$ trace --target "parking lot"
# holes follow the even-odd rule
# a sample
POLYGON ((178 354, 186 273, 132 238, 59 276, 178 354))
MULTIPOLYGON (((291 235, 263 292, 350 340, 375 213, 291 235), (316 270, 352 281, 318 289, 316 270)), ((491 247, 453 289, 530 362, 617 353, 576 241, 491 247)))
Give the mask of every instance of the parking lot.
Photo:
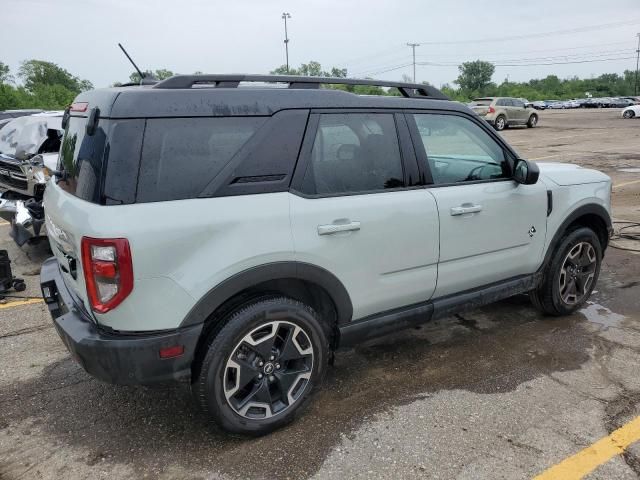
MULTIPOLYGON (((179 478, 183 479, 270 478, 489 478, 570 478, 635 479, 640 475, 640 429, 622 439, 614 437, 614 454, 600 443, 586 454, 582 451, 640 416, 640 255, 638 242, 615 240, 617 247, 608 249, 596 291, 587 307, 574 316, 557 319, 541 317, 524 295, 339 352, 324 385, 305 414, 288 428, 258 439, 234 438, 210 428, 192 403, 188 386, 124 387, 103 384, 87 375, 71 358, 56 333, 42 300, 8 298, 0 310, 0 478, 179 478), (564 461, 561 477, 548 470, 564 461)), ((640 221, 640 120, 621 120, 618 109, 542 111, 538 128, 507 129, 503 134, 525 159, 576 163, 603 171, 612 177, 614 220, 640 221)), ((0 225, 0 249, 9 249, 14 274, 24 277, 29 287, 21 295, 37 297, 39 264, 47 255, 45 244, 18 249, 8 235, 7 223, 0 225)))

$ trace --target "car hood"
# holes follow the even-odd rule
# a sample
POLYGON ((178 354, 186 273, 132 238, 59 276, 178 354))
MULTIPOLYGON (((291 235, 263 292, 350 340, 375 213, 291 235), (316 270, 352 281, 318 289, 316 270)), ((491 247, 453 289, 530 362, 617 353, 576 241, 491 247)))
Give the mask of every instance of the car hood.
POLYGON ((59 114, 43 114, 20 117, 12 120, 0 128, 0 153, 22 160, 26 159, 36 154, 46 137, 48 129, 62 130, 62 112, 59 114))
POLYGON ((592 169, 584 168, 580 166, 566 163, 550 163, 542 162, 537 164, 540 169, 540 175, 545 179, 549 180, 558 185, 563 186, 603 182, 610 181, 610 177, 599 171, 592 169))

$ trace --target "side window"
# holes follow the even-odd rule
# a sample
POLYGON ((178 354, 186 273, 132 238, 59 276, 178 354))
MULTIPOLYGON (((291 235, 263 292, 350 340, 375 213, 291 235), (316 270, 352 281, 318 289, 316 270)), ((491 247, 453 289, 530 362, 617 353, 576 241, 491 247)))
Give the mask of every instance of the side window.
POLYGON ((507 106, 507 104, 506 99, 498 99, 496 102, 496 106, 507 106))
POLYGON ((393 114, 361 113, 345 114, 321 114, 309 162, 302 185, 303 194, 334 194, 378 191, 404 187, 402 163, 395 122, 393 114))
POLYGON ((512 102, 514 107, 522 108, 525 106, 523 101, 517 99, 513 99, 512 102))
POLYGON ((197 197, 208 183, 219 173, 266 120, 262 117, 222 117, 220 118, 183 118, 151 119, 147 121, 138 182, 137 201, 142 202, 177 200, 197 197))
POLYGON ((463 182, 506 178, 510 178, 510 167, 506 153, 498 143, 484 130, 469 119, 454 115, 430 114, 415 114, 411 116, 415 121, 427 157, 428 167, 432 174, 434 184, 453 184, 463 182))

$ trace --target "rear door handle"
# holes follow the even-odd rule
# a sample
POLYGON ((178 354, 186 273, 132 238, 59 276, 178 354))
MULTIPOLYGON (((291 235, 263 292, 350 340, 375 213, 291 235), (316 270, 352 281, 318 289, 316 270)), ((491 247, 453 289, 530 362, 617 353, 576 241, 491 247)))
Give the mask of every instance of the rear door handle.
POLYGON ((450 208, 450 214, 453 216, 457 216, 472 213, 476 213, 482 211, 482 206, 473 204, 464 204, 457 207, 450 208))
POLYGON ((341 224, 336 224, 320 225, 317 227, 318 235, 329 235, 341 232, 352 231, 356 231, 360 230, 361 223, 357 221, 341 224))

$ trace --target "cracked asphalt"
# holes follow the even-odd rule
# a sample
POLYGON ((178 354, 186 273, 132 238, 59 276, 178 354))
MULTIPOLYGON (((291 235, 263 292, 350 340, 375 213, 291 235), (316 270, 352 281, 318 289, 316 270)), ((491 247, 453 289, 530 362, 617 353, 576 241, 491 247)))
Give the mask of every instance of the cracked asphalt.
MULTIPOLYGON (((43 303, 0 307, 0 479, 158 478, 163 479, 307 478, 328 479, 358 478, 511 479, 531 478, 604 437, 640 414, 640 253, 610 248, 606 254, 596 292, 582 312, 558 320, 539 316, 524 295, 339 352, 322 391, 318 392, 306 412, 294 424, 269 436, 256 439, 235 438, 211 429, 192 403, 186 386, 122 387, 104 384, 88 376, 70 357, 53 328, 43 303)), ((573 162, 601 169, 614 178, 614 217, 640 222, 640 174, 623 170, 640 167, 640 120, 621 121, 616 110, 541 112, 540 128, 506 130, 503 135, 527 158, 573 162)), ((47 255, 46 244, 18 249, 8 237, 8 228, 0 225, 0 248, 8 248, 15 273, 25 277, 29 289, 20 295, 38 295, 38 266, 47 255)), ((587 479, 637 479, 640 475, 640 442, 590 472, 587 479)), ((640 246, 619 240, 617 245, 634 249, 640 246)))

